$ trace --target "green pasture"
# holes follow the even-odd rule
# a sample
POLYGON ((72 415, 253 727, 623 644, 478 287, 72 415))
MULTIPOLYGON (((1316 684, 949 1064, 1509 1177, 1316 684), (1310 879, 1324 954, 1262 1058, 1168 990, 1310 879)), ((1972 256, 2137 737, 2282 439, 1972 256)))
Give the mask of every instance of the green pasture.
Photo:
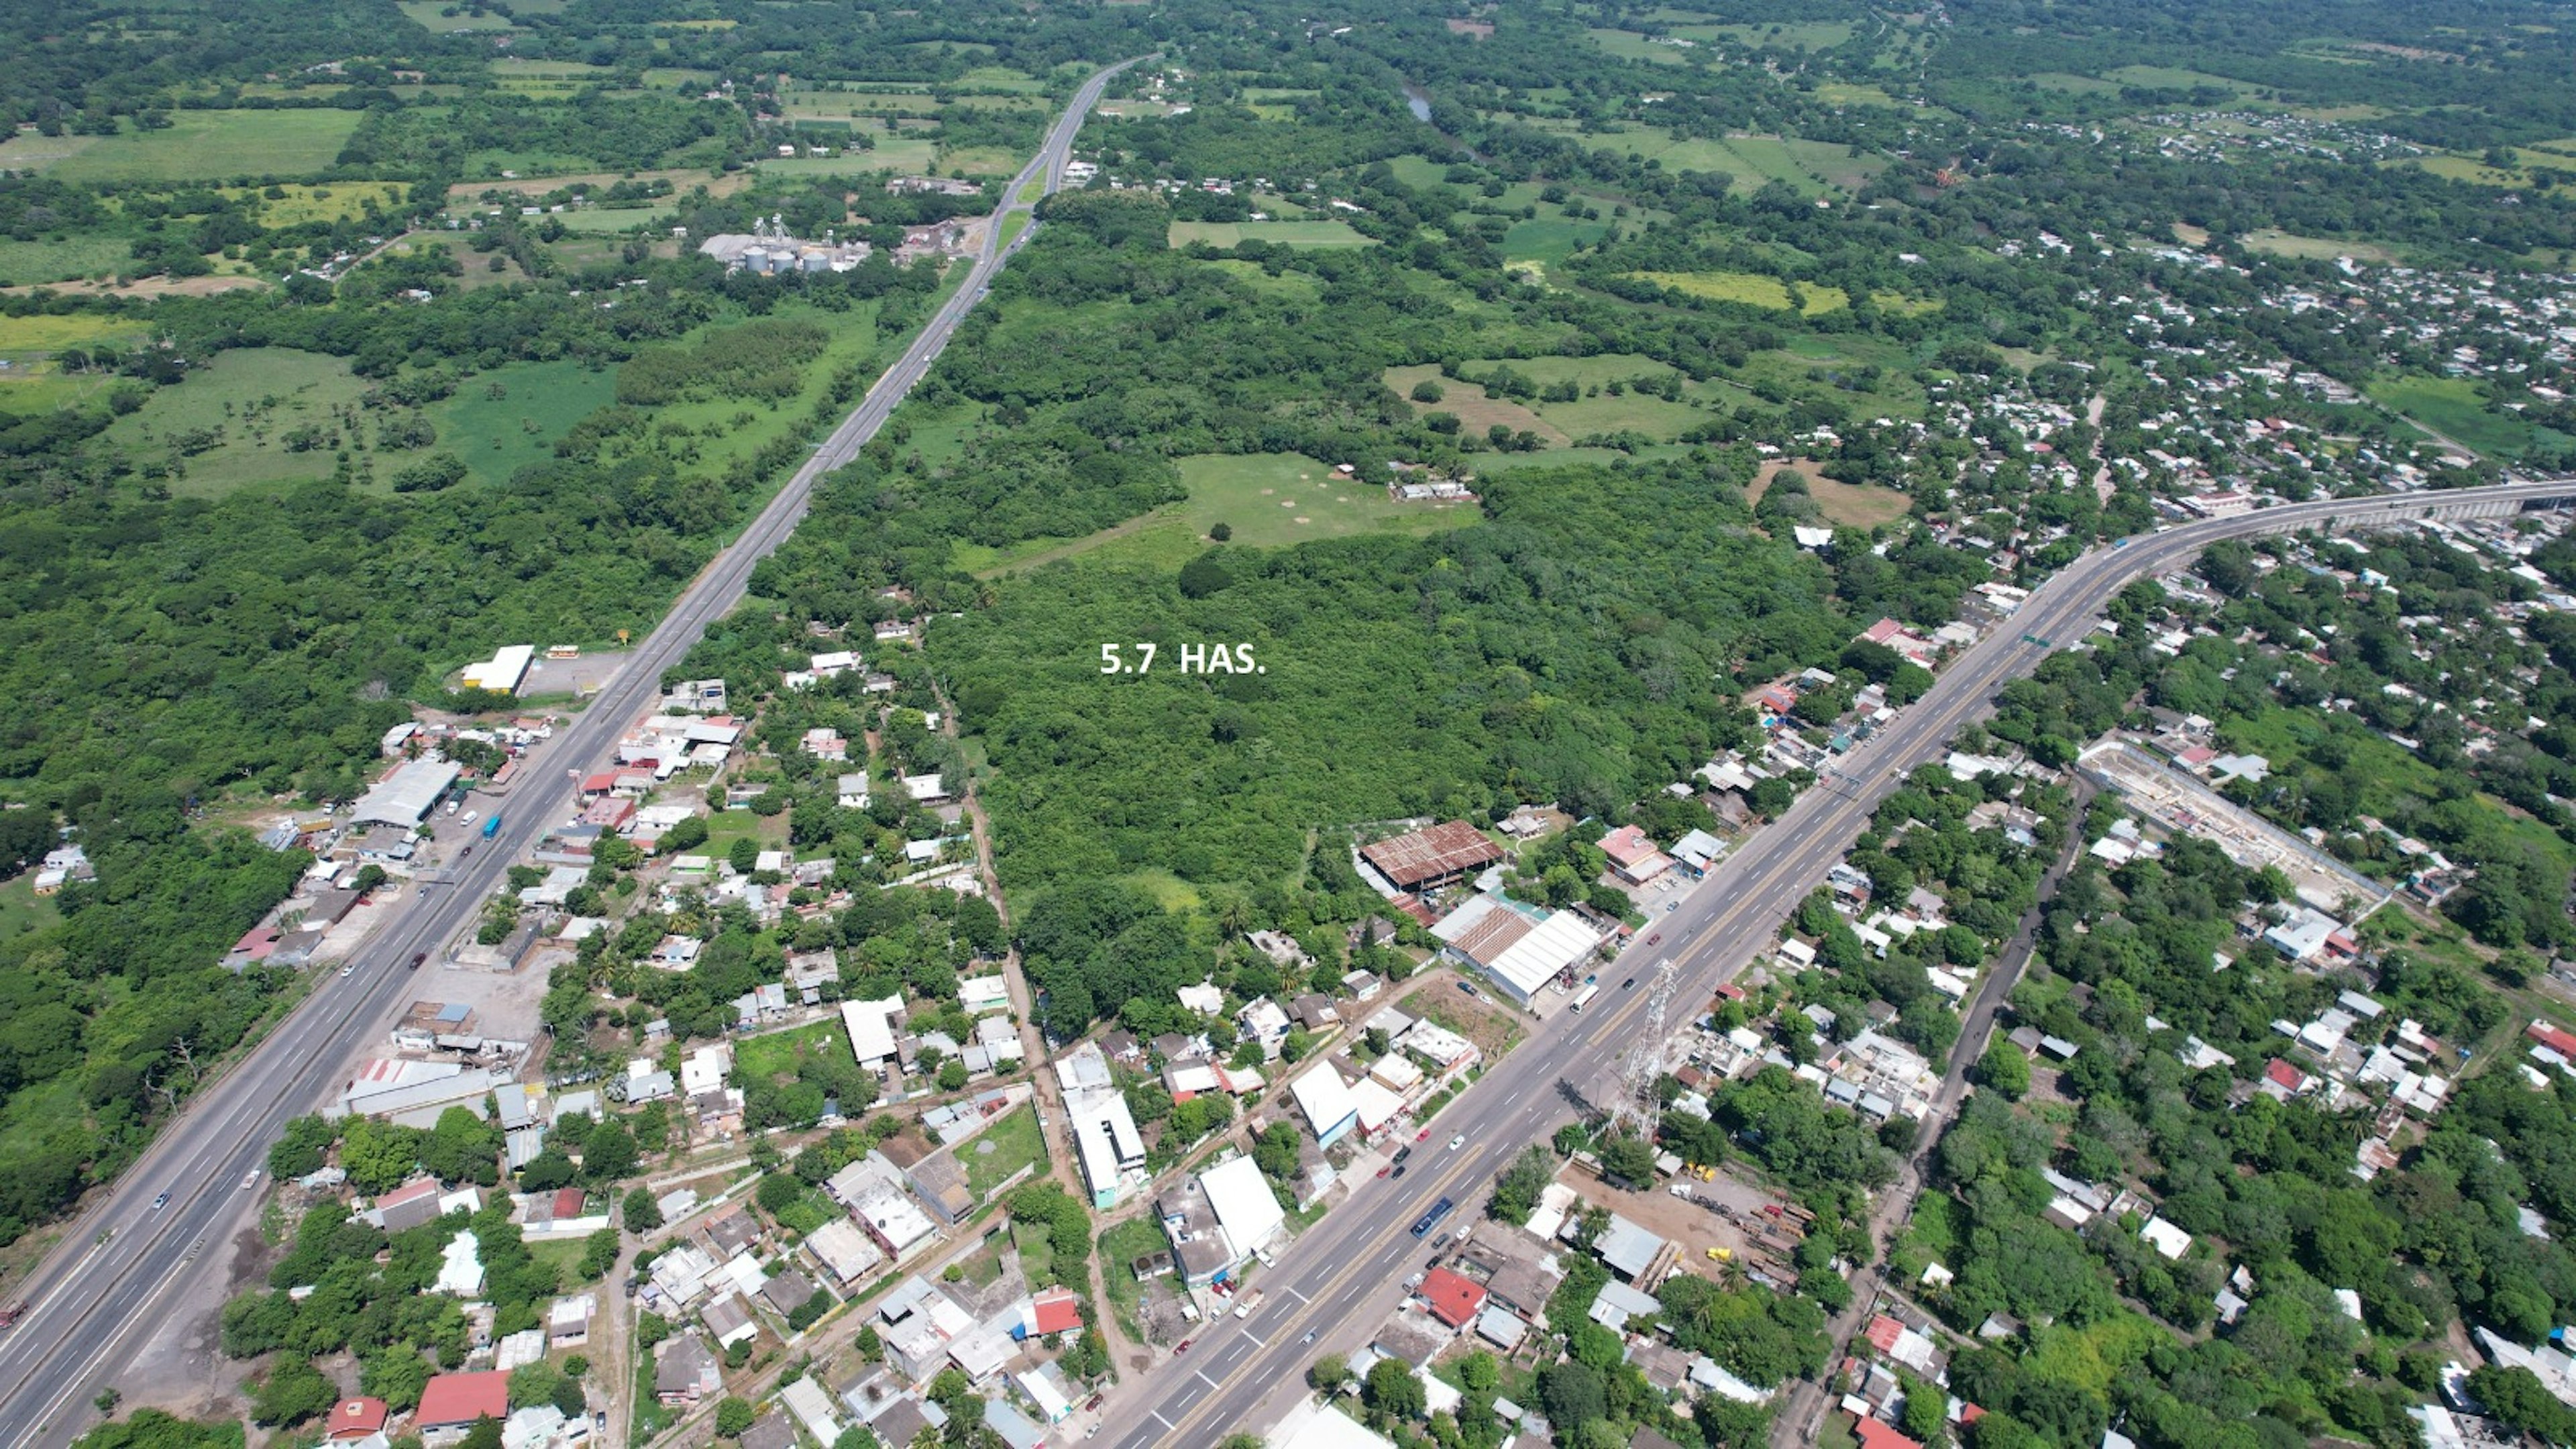
POLYGON ((2504 458, 2513 458, 2539 444, 2565 448, 2576 439, 2488 409, 2476 384, 2471 379, 2402 375, 2374 379, 2365 385, 2365 392, 2376 402, 2479 453, 2504 458))
POLYGON ((358 112, 335 110, 181 110, 170 113, 171 125, 155 131, 125 131, 115 136, 76 138, 85 144, 74 147, 23 145, 27 139, 48 143, 49 137, 20 138, 0 147, 0 167, 35 170, 56 180, 90 183, 105 182, 203 181, 249 176, 293 176, 317 172, 332 165, 361 118, 358 112))
MULTIPOLYGON (((204 366, 192 369, 183 385, 154 390, 142 408, 111 425, 107 437, 139 460, 168 463, 175 469, 167 484, 177 493, 211 497, 256 484, 326 478, 334 472, 337 449, 351 444, 347 433, 331 418, 334 407, 356 404, 367 388, 343 359, 283 348, 225 350, 204 366), (303 451, 292 451, 285 435, 303 426, 321 429, 322 441, 303 451)), ((416 454, 387 453, 379 461, 380 475, 416 454)), ((372 428, 373 419, 361 416, 359 427, 372 428)))
POLYGON ((552 459, 552 444, 592 411, 614 400, 614 372, 569 361, 512 364, 462 380, 455 393, 428 409, 439 436, 438 447, 454 452, 484 483, 503 484, 521 467, 552 459))
POLYGON ((1374 245, 1373 240, 1358 233, 1345 223, 1336 221, 1214 222, 1176 221, 1170 224, 1169 245, 1179 247, 1203 241, 1220 248, 1230 248, 1249 238, 1274 244, 1301 247, 1333 247, 1374 245))
POLYGON ((1475 504, 1402 504, 1388 499, 1384 480, 1336 475, 1330 466, 1296 454, 1190 455, 1176 460, 1189 497, 1094 535, 1074 540, 1034 540, 1004 549, 957 547, 954 557, 959 567, 983 574, 1014 571, 1085 553, 1151 567, 1176 568, 1210 546, 1209 530, 1219 523, 1228 524, 1236 546, 1273 547, 1367 532, 1427 533, 1478 521, 1475 504))

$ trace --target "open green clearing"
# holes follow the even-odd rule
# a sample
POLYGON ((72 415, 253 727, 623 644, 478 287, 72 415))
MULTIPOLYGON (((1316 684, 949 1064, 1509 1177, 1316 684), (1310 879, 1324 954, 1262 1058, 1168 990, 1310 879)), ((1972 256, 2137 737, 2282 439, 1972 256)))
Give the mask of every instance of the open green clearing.
POLYGON ((508 31, 515 28, 508 17, 490 11, 478 16, 465 12, 450 0, 398 0, 398 7, 405 16, 433 34, 448 34, 473 31, 508 31))
POLYGON ((0 237, 0 285, 31 286, 113 274, 131 261, 130 244, 121 237, 84 231, 45 239, 22 241, 0 237))
POLYGON ((846 1055, 849 1049, 839 1021, 828 1020, 793 1029, 745 1037, 736 1042, 735 1055, 737 1069, 745 1081, 771 1083, 783 1082, 800 1075, 803 1063, 820 1058, 846 1055))
POLYGON ((990 1196, 1006 1180, 1023 1169, 1042 1165, 1046 1158, 1046 1143, 1033 1106, 1024 1106, 1003 1116, 974 1138, 959 1145, 957 1152, 965 1167, 969 1190, 979 1201, 990 1196))
POLYGON ((0 357, 20 362, 51 355, 70 348, 87 348, 104 341, 121 341, 141 334, 148 329, 142 321, 86 314, 40 314, 27 316, 0 316, 0 357))
POLYGON ((1341 221, 1215 222, 1177 221, 1170 223, 1169 244, 1177 248, 1201 241, 1220 248, 1230 248, 1245 240, 1258 240, 1273 244, 1300 247, 1365 246, 1375 244, 1341 221))
POLYGON ((1634 277, 1705 300, 1743 304, 1777 311, 1800 310, 1804 316, 1817 316, 1849 306, 1849 296, 1840 288, 1818 285, 1802 285, 1793 292, 1792 285, 1770 275, 1730 271, 1700 272, 1638 272, 1634 277))
MULTIPOLYGON (((252 484, 325 478, 335 471, 337 449, 348 444, 347 428, 334 418, 334 410, 353 407, 367 388, 343 359, 277 347, 224 351, 177 387, 156 390, 142 409, 115 422, 108 436, 145 464, 168 464, 173 492, 212 497, 252 484), (312 445, 299 450, 290 445, 289 434, 313 428, 312 445)), ((406 454, 387 453, 382 461, 397 467, 406 454)))
POLYGON ((1610 132, 1586 133, 1565 122, 1536 122, 1543 129, 1553 130, 1591 149, 1660 162, 1666 171, 1723 173, 1731 177, 1731 190, 1746 195, 1775 180, 1804 195, 1822 195, 1830 186, 1849 190, 1887 166, 1889 158, 1866 152, 1854 156, 1845 145, 1774 136, 1682 137, 1663 127, 1630 126, 1610 132))
POLYGON ((47 164, 31 166, 14 147, 0 148, 0 166, 24 166, 65 182, 202 181, 242 177, 299 176, 331 167, 362 117, 359 112, 335 110, 173 111, 168 129, 94 138, 90 144, 47 164))
POLYGON ((0 886, 0 941, 31 931, 49 928, 61 919, 51 897, 39 897, 34 892, 34 871, 29 871, 0 886))
POLYGON ((959 567, 982 574, 1021 570, 1059 559, 1094 553, 1117 561, 1174 569, 1210 546, 1209 530, 1219 523, 1228 525, 1235 546, 1273 547, 1368 532, 1428 533, 1477 521, 1480 515, 1472 504, 1409 504, 1389 500, 1383 482, 1336 474, 1330 467, 1300 454, 1191 455, 1176 460, 1189 497, 1118 526, 1078 540, 1032 540, 1005 550, 957 544, 954 556, 959 567))
POLYGON ((1502 249, 1507 263, 1535 262, 1545 266, 1563 262, 1579 247, 1599 241, 1614 229, 1611 223, 1542 217, 1513 223, 1506 233, 1502 249))
POLYGON ((614 400, 614 374, 570 361, 516 364, 465 380, 454 394, 429 409, 441 447, 456 454, 485 483, 503 484, 520 468, 553 458, 552 444, 584 416, 614 400))
POLYGON ((1618 58, 1670 65, 1689 64, 1690 48, 1667 42, 1659 42, 1637 32, 1623 30, 1595 28, 1588 32, 1594 43, 1604 52, 1618 58))
POLYGON ((2323 260, 2350 257, 2357 261, 2390 265, 2399 261, 2398 255, 2387 248, 2370 243, 2302 236, 2270 228, 2247 232, 2240 240, 2248 249, 2279 256, 2302 259, 2323 260))
POLYGON ((788 177, 837 176, 883 171, 913 174, 931 169, 939 155, 938 141, 920 137, 887 137, 878 139, 872 149, 846 150, 828 157, 767 158, 756 163, 756 169, 765 176, 788 177))
POLYGON ((1675 24, 1668 27, 1673 34, 1695 39, 1727 43, 1744 47, 1802 50, 1825 50, 1841 45, 1851 38, 1855 28, 1850 21, 1821 20, 1711 24, 1675 24))
POLYGON ((1149 1216, 1125 1220, 1100 1235, 1098 1246, 1103 1280, 1117 1320, 1133 1343, 1145 1341, 1138 1314, 1141 1301, 1141 1285, 1129 1267, 1137 1259, 1169 1250, 1160 1224, 1149 1216))
POLYGON ((1410 398, 1413 387, 1426 380, 1433 381, 1444 391, 1440 402, 1412 404, 1419 416, 1442 411, 1459 417, 1464 433, 1481 436, 1496 424, 1517 432, 1526 430, 1536 435, 1550 448, 1561 448, 1573 441, 1569 435, 1532 408, 1514 400, 1492 396, 1480 385, 1442 377, 1437 363, 1389 369, 1384 375, 1387 385, 1400 397, 1410 398))
POLYGON ((2380 404, 2479 453, 2505 457, 2516 456, 2540 442, 2562 448, 2571 442, 2565 435, 2489 410, 2476 384, 2468 379, 2408 375, 2375 379, 2364 386, 2367 394, 2380 404))

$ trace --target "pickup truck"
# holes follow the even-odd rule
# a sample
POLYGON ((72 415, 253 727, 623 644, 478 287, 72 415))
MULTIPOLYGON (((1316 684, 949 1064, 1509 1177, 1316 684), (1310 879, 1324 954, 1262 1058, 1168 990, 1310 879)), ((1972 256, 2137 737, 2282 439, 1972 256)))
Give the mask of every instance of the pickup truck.
POLYGON ((1233 1316, 1239 1319, 1244 1319, 1261 1306, 1265 1298, 1265 1290, 1255 1289, 1237 1304, 1233 1316))

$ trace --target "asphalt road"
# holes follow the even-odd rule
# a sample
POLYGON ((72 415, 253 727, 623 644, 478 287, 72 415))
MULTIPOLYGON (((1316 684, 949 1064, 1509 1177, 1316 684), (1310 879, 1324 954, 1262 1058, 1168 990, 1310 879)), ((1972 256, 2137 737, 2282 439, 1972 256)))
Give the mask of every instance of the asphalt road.
POLYGON ((254 1050, 198 1094, 143 1158, 121 1177, 111 1198, 69 1227, 63 1245, 17 1290, 28 1314, 0 1337, 0 1445, 63 1446, 96 1417, 88 1404, 159 1330, 210 1311, 222 1293, 232 1237, 250 1224, 257 1195, 245 1187, 287 1119, 325 1105, 358 1055, 376 1044, 422 983, 407 965, 417 952, 436 956, 471 925, 481 904, 549 825, 571 813, 576 776, 603 763, 627 725, 658 697, 662 676, 744 595, 750 573, 802 520, 816 481, 853 458, 936 360, 953 333, 1036 223, 1003 247, 1002 232, 1023 188, 1036 179, 1055 191, 1076 132, 1108 82, 1132 60, 1096 73, 1078 92, 1035 157, 1012 181, 961 284, 855 409, 731 545, 705 569, 581 715, 529 755, 518 785, 475 803, 505 820, 497 840, 482 841, 437 883, 416 887, 358 959, 355 976, 329 978, 254 1050))
POLYGON ((1669 955, 1681 964, 1670 1016, 1685 1021, 1776 938, 1777 927, 1849 847, 1881 800, 1916 766, 1941 757, 1962 727, 1990 713, 1998 689, 2035 669, 2049 651, 2023 640, 2027 634, 2066 648, 2085 636, 2110 598, 2129 582, 2182 565, 2214 540, 2313 526, 2383 523, 2486 503, 2576 502, 2576 482, 2562 481, 2288 505, 2235 517, 2183 525, 2090 552, 2044 583, 2016 615, 1944 668, 1932 689, 1709 874, 1670 914, 1657 916, 1617 962, 1599 972, 1605 990, 1586 1015, 1560 1012, 1435 1118, 1405 1180, 1360 1180, 1352 1197, 1250 1280, 1267 1291, 1264 1307, 1245 1321, 1227 1317, 1204 1326, 1185 1351, 1119 1391, 1104 1413, 1100 1440, 1114 1449, 1206 1446, 1236 1429, 1258 1430, 1304 1390, 1303 1373, 1316 1357, 1360 1348, 1406 1293, 1402 1280, 1434 1258, 1429 1243, 1410 1237, 1409 1227, 1443 1195, 1457 1203, 1446 1230, 1481 1212, 1489 1186, 1512 1155, 1577 1116, 1572 1095, 1612 1067, 1641 1031, 1655 964, 1669 955), (1468 1143, 1453 1153, 1444 1144, 1461 1133, 1468 1143))

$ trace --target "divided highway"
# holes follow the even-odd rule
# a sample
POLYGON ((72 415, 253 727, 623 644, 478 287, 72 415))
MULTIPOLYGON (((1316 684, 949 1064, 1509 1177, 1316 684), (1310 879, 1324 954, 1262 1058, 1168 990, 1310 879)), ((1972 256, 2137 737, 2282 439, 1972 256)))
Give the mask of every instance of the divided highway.
POLYGON ((1404 1181, 1359 1179, 1351 1197, 1255 1276, 1266 1303, 1246 1320, 1219 1318, 1202 1327, 1186 1352, 1112 1394, 1100 1438, 1115 1449, 1201 1449, 1237 1429, 1259 1432, 1304 1393, 1303 1372, 1320 1355, 1357 1350, 1406 1294, 1401 1282, 1435 1255, 1408 1230, 1442 1196, 1458 1204, 1442 1229, 1460 1229, 1481 1212, 1490 1184, 1514 1154, 1578 1115, 1573 1096, 1612 1070, 1642 1030, 1656 963, 1668 956, 1680 963, 1670 1020, 1684 1022, 1775 939, 1779 925, 1853 843, 1880 801, 1915 767, 1940 757, 1962 727, 1991 713, 1997 690, 2035 669, 2049 651, 2025 638, 2070 646, 2089 632, 2107 601, 2127 584, 2180 566, 2220 539, 2314 527, 2364 527, 2466 511, 2576 505, 2576 481, 2562 481, 2293 504, 2143 535, 2088 553, 2039 587, 2018 614, 1944 667, 1933 688, 1707 876, 1670 914, 1656 917, 1620 960, 1600 972, 1605 990, 1586 1015, 1559 1012, 1437 1116, 1404 1181), (1440 1145, 1457 1134, 1467 1143, 1452 1153, 1440 1145))
POLYGON ((606 761, 627 725, 659 695, 661 677, 745 594, 751 570, 798 525, 818 479, 852 460, 925 373, 1035 223, 1004 245, 1005 222, 1030 208, 1018 198, 1033 181, 1055 192, 1080 125, 1112 77, 1137 62, 1133 59, 1097 72, 1080 88, 1036 155, 1009 186, 960 285, 854 410, 731 545, 707 567, 583 712, 531 755, 514 789, 479 803, 504 815, 506 826, 437 883, 418 885, 359 957, 354 977, 321 981, 313 996, 196 1098, 116 1184, 114 1195, 66 1229, 63 1243, 12 1296, 29 1311, 0 1337, 0 1445, 62 1446, 95 1418, 88 1404, 157 1333, 204 1314, 221 1294, 234 1236, 248 1225, 267 1148, 288 1118, 323 1107, 359 1055, 381 1039, 401 1008, 435 981, 407 969, 415 953, 437 954, 467 928, 506 872, 574 802, 573 777, 606 761))

